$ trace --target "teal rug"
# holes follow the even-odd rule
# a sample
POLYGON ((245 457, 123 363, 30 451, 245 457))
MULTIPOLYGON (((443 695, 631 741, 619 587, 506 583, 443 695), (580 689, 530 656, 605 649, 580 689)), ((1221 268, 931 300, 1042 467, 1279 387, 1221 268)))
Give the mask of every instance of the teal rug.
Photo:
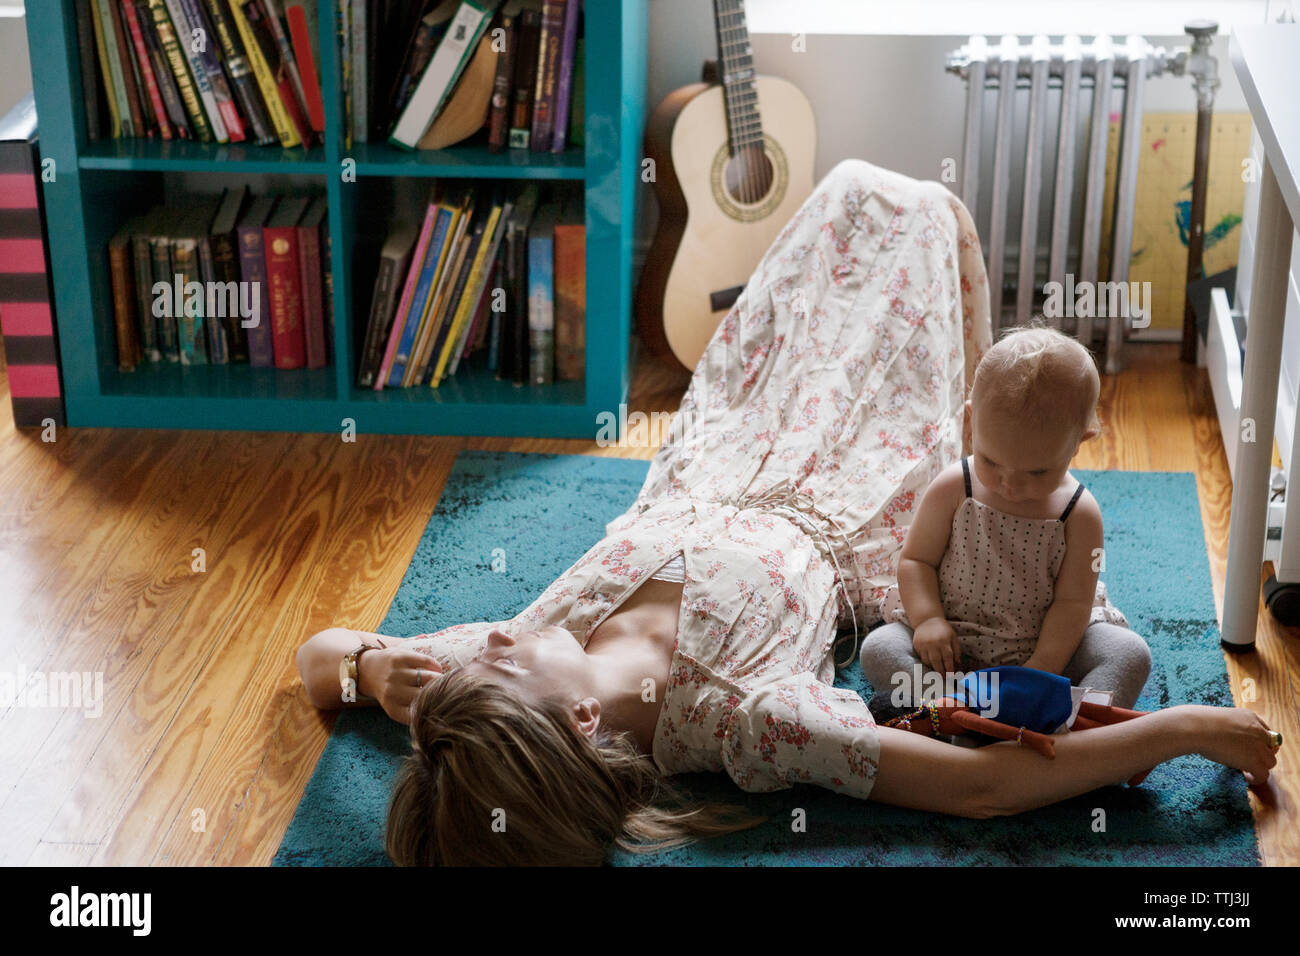
MULTIPOLYGON (((1015 817, 980 822, 888 807, 805 786, 770 794, 745 794, 721 773, 677 776, 696 797, 743 804, 771 818, 761 828, 655 855, 614 854, 613 865, 1259 865, 1256 839, 1243 776, 1197 756, 1164 763, 1139 788, 1113 787, 1015 817), (806 815, 806 832, 792 832, 790 821, 796 808, 806 815)), ((648 467, 646 461, 574 456, 463 451, 459 456, 380 632, 401 635, 431 632, 462 621, 507 619, 520 611, 603 535, 604 525, 634 501, 648 467), (493 550, 504 548, 505 571, 492 571, 493 550)), ((1153 648, 1154 667, 1138 708, 1153 709, 1188 702, 1231 705, 1231 695, 1219 645, 1206 552, 1193 474, 1075 471, 1103 507, 1107 533, 1105 579, 1112 599, 1153 648)), ((342 712, 273 862, 277 865, 387 865, 382 836, 390 781, 408 746, 406 729, 377 710, 342 712)), ((836 683, 871 696, 855 662, 836 683)))

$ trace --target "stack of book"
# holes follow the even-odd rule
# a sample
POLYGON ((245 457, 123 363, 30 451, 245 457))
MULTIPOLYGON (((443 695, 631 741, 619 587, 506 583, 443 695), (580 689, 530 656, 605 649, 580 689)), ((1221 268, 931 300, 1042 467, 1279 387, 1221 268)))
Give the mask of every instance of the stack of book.
POLYGON ((468 0, 338 0, 346 142, 384 142, 406 149, 418 149, 452 96, 481 44, 487 44, 496 61, 486 122, 488 147, 495 152, 511 147, 540 152, 563 152, 567 145, 582 145, 584 62, 581 0, 468 0))
POLYGON ((119 370, 133 371, 141 361, 176 362, 188 365, 240 363, 282 369, 325 367, 332 349, 332 288, 326 202, 323 197, 250 197, 246 186, 227 189, 221 196, 199 197, 183 208, 157 207, 125 224, 111 239, 108 247, 119 370))
POLYGON ((324 113, 317 68, 317 0, 75 0, 83 95, 89 139, 114 138, 186 139, 206 142, 309 147, 323 141, 324 113))
POLYGON ((398 222, 384 243, 358 362, 359 388, 438 386, 471 355, 485 350, 487 367, 498 378, 519 385, 583 379, 585 367, 585 216, 580 192, 542 196, 538 184, 479 186, 465 183, 435 184, 422 222, 398 222))

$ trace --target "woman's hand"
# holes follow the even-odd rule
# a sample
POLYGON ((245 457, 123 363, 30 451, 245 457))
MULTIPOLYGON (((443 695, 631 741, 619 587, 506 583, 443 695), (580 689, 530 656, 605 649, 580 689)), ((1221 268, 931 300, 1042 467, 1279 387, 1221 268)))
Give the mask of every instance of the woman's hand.
POLYGON ((398 645, 368 651, 360 656, 358 663, 358 692, 377 700, 389 717, 403 724, 410 724, 410 708, 421 689, 443 672, 441 665, 427 652, 398 645))
POLYGON ((955 630, 943 617, 932 617, 922 622, 913 632, 913 648, 927 668, 942 674, 955 673, 963 652, 955 630))

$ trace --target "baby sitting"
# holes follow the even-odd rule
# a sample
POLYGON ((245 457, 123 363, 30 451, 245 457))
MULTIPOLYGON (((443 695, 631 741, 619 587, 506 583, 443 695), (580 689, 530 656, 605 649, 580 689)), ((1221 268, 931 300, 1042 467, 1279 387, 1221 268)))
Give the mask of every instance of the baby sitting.
POLYGON ((967 436, 973 455, 945 468, 927 488, 907 533, 899 561, 896 584, 886 594, 882 607, 885 622, 865 637, 860 664, 877 693, 891 694, 893 706, 909 706, 926 695, 912 686, 923 665, 939 675, 1012 663, 1063 675, 1076 685, 1112 692, 1112 704, 1132 709, 1145 683, 1152 662, 1148 646, 1110 602, 1098 577, 1103 551, 1103 524, 1097 500, 1067 470, 1081 443, 1101 434, 1096 410, 1101 382, 1090 353, 1074 339, 1048 327, 1013 328, 986 352, 976 370, 966 410, 967 436))

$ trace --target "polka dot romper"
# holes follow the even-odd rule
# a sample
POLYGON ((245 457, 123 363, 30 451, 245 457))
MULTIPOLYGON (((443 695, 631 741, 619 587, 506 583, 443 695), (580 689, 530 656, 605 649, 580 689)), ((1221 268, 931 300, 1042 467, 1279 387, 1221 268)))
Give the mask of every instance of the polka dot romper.
MULTIPOLYGON (((972 494, 969 459, 962 459, 966 497, 955 512, 948 547, 938 569, 939 594, 946 618, 957 632, 965 654, 976 667, 1022 664, 1033 654, 1046 613, 1053 601, 1055 581, 1066 553, 1065 522, 1083 490, 1081 483, 1059 518, 1033 519, 1004 513, 976 500, 972 494)), ((1129 626, 1122 613, 1109 603, 1103 582, 1098 581, 1090 623, 1103 622, 1129 626)), ((881 607, 885 622, 898 621, 911 627, 896 584, 890 588, 881 607)))

